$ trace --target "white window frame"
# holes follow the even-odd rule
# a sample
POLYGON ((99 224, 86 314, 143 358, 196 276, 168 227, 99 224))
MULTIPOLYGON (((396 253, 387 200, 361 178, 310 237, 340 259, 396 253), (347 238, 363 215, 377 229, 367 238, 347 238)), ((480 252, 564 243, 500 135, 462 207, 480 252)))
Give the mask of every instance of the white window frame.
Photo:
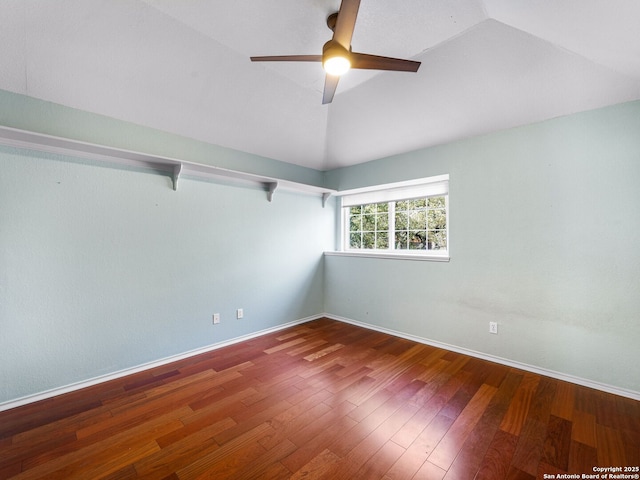
MULTIPOLYGON (((450 219, 449 210, 449 175, 436 176, 407 181, 343 191, 336 194, 341 197, 340 208, 341 221, 340 226, 340 250, 326 253, 329 255, 418 260, 437 261, 450 261, 451 238, 449 232, 450 219), (386 250, 351 249, 349 239, 349 224, 348 207, 357 205, 398 201, 429 196, 445 196, 445 202, 447 250, 395 250, 394 241, 390 238, 390 248, 386 250)), ((391 214, 389 228, 391 238, 393 234, 395 217, 391 214)))

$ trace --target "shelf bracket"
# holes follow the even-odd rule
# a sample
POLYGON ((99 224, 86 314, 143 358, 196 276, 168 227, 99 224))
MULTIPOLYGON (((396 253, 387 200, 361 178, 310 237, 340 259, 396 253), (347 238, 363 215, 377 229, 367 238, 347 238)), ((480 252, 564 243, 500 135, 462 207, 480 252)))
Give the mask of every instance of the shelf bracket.
POLYGON ((269 182, 265 185, 268 187, 268 191, 267 196, 269 202, 272 202, 274 192, 278 187, 278 182, 269 182))
POLYGON ((173 191, 177 191, 178 184, 178 180, 180 176, 183 166, 184 165, 181 163, 174 166, 173 171, 172 179, 173 185, 173 191))
POLYGON ((115 166, 132 167, 171 178, 173 190, 177 191, 181 175, 191 179, 222 179, 236 181, 241 184, 249 184, 267 191, 267 198, 271 202, 276 189, 322 196, 323 207, 331 195, 337 195, 338 191, 315 185, 302 183, 223 168, 207 164, 202 164, 177 158, 162 157, 142 152, 124 150, 104 145, 95 144, 18 129, 0 125, 0 146, 34 150, 60 155, 77 157, 115 166))

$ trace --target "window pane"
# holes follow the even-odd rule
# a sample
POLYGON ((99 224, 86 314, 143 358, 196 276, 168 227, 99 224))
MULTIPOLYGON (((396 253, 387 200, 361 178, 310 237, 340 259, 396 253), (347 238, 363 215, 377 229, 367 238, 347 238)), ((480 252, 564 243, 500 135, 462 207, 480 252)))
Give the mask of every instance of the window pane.
POLYGON ((364 231, 375 231, 375 220, 376 216, 374 215, 365 215, 363 216, 362 229, 364 231))
POLYGON ((446 230, 438 230, 436 231, 429 231, 429 238, 428 236, 429 244, 429 250, 443 250, 447 248, 446 230))
POLYGON ((388 212, 388 208, 389 204, 387 203, 378 203, 377 206, 377 212, 379 213, 388 212))
POLYGON ((407 240, 408 238, 408 234, 405 230, 400 232, 396 231, 395 236, 395 245, 396 249, 400 250, 404 249, 408 249, 408 244, 407 240))
POLYGON ((384 232, 380 232, 377 236, 376 241, 376 248, 379 249, 387 249, 389 248, 388 233, 384 232))
POLYGON ((350 207, 349 228, 349 248, 358 249, 389 249, 389 203, 379 203, 375 204, 362 205, 355 207, 350 207), (363 212, 357 215, 352 212, 363 212))
POLYGON ((367 214, 375 213, 376 211, 376 204, 367 204, 369 205, 365 205, 361 206, 362 210, 362 213, 367 214))
POLYGON ((409 245, 409 249, 416 250, 422 250, 426 249, 426 237, 427 239, 426 231, 413 231, 409 232, 410 238, 409 245))
POLYGON ((405 201, 400 201, 396 202, 396 211, 405 211, 409 209, 409 201, 403 200, 405 201))
POLYGON ((436 209, 434 210, 428 210, 428 229, 446 229, 446 211, 443 209, 436 209))
POLYGON ((407 230, 409 225, 408 214, 405 212, 396 212, 395 219, 395 226, 396 230, 407 230))
POLYGON ((413 230, 422 229, 426 229, 426 210, 414 210, 409 213, 409 229, 413 230))
POLYGON ((375 247, 375 233, 373 232, 365 232, 362 236, 362 248, 367 249, 374 249, 375 247))
POLYGON ((350 236, 350 248, 362 248, 361 245, 361 234, 359 233, 351 233, 350 236))
POLYGON ((352 215, 355 214, 360 214, 362 209, 361 206, 354 206, 350 207, 350 212, 352 215))
POLYGON ((446 249, 446 220, 445 195, 440 197, 418 198, 396 202, 395 229, 395 249, 400 250, 435 250, 446 249))
POLYGON ((445 198, 444 196, 440 196, 438 197, 432 197, 428 198, 427 205, 430 208, 444 208, 445 206, 445 198))
POLYGON ((384 213, 376 215, 376 230, 379 231, 387 231, 389 227, 388 213, 384 213))

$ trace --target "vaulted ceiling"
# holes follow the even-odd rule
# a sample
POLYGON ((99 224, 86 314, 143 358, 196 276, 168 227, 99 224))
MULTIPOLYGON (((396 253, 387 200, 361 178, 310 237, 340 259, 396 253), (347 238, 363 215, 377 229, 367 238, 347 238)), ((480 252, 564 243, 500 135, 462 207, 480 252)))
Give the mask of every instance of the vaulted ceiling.
POLYGON ((345 166, 458 139, 640 98, 640 1, 632 0, 362 0, 352 42, 353 51, 422 61, 418 73, 352 70, 341 79, 333 104, 321 105, 324 76, 320 63, 251 63, 251 55, 319 54, 332 33, 326 26, 326 17, 339 8, 340 0, 55 0, 1 0, 0 11, 0 88, 231 148, 321 170, 345 166))

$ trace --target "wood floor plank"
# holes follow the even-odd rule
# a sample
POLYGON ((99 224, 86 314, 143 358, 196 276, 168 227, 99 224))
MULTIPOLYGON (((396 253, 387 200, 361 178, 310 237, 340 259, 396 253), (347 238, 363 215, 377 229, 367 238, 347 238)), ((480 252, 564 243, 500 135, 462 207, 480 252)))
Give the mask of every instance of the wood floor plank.
POLYGON ((220 420, 226 417, 232 417, 235 413, 245 409, 245 404, 241 401, 257 392, 252 386, 238 392, 229 392, 223 391, 207 400, 206 404, 197 404, 200 408, 196 408, 196 404, 190 402, 189 407, 192 411, 179 419, 187 426, 195 423, 206 424, 220 420))
POLYGON ((393 396, 392 392, 386 389, 381 389, 376 391, 376 393, 370 396, 363 402, 352 402, 358 405, 354 411, 350 413, 350 417, 359 422, 368 416, 393 396))
POLYGON ((324 356, 334 352, 344 347, 344 345, 340 343, 336 343, 336 344, 326 347, 316 353, 305 356, 304 359, 310 362, 316 361, 324 356))
POLYGON ((404 451, 392 466, 387 471, 383 478, 389 480, 411 480, 415 474, 422 466, 426 459, 426 455, 422 455, 414 450, 405 449, 404 451))
POLYGON ((296 348, 291 349, 287 351, 287 354, 291 356, 296 356, 314 349, 320 347, 324 348, 324 345, 326 345, 327 341, 323 339, 316 339, 318 340, 308 342, 296 348))
POLYGON ((463 377, 461 388, 457 391, 455 393, 443 408, 440 413, 448 416, 453 419, 457 418, 467 405, 480 387, 480 385, 474 385, 471 389, 469 383, 469 375, 466 371, 460 373, 463 377))
POLYGON ((521 438, 513 458, 512 465, 521 471, 531 475, 536 476, 538 469, 538 465, 542 458, 544 450, 544 443, 547 437, 547 427, 550 416, 552 402, 555 395, 556 381, 542 376, 537 386, 535 394, 530 403, 529 411, 521 433, 521 438))
POLYGON ((390 436, 394 430, 393 425, 389 428, 382 424, 352 448, 343 456, 341 461, 334 465, 332 469, 328 471, 327 477, 336 480, 349 480, 355 478, 371 478, 362 475, 360 472, 376 468, 374 456, 387 454, 390 458, 378 458, 382 463, 376 467, 383 469, 376 478, 380 478, 397 459, 405 449, 388 441, 390 436), (388 449, 384 448, 388 443, 388 449))
MULTIPOLYGON (((279 463, 281 459, 287 456, 298 448, 298 447, 286 438, 272 448, 267 450, 262 454, 251 459, 251 462, 244 462, 243 466, 237 470, 231 475, 226 477, 220 476, 208 476, 213 480, 221 480, 224 478, 230 478, 234 480, 252 480, 265 478, 267 472, 273 463, 279 463)), ((290 473, 287 469, 287 475, 290 473)))
POLYGON ((523 471, 512 465, 509 470, 507 474, 506 480, 536 480, 536 476, 523 471))
POLYGON ((259 410, 253 415, 244 419, 243 421, 238 422, 233 426, 221 432, 214 437, 217 442, 222 445, 255 428, 264 423, 267 423, 271 428, 272 433, 273 429, 270 424, 270 419, 291 407, 291 404, 285 399, 277 401, 279 402, 268 405, 270 406, 265 405, 267 408, 259 410))
POLYGON ((303 326, 299 328, 290 329, 285 333, 274 338, 280 342, 290 339, 290 338, 308 334, 312 332, 313 330, 303 326))
POLYGON ((392 441, 405 448, 408 448, 418 436, 435 417, 446 403, 446 399, 438 395, 435 399, 419 409, 403 427, 392 437, 392 441))
POLYGON ((22 462, 30 462, 33 466, 34 458, 38 458, 41 463, 46 461, 48 453, 55 449, 66 445, 70 449, 75 448, 71 445, 78 440, 75 433, 67 433, 65 432, 56 437, 45 437, 41 439, 34 438, 32 442, 24 439, 17 443, 8 445, 0 449, 0 465, 15 463, 22 464, 22 462))
MULTIPOLYGON (((28 444, 34 446, 40 443, 47 442, 67 435, 71 435, 75 436, 76 431, 94 424, 104 421, 113 416, 108 407, 100 406, 100 407, 89 409, 80 413, 51 422, 17 434, 13 436, 11 444, 18 447, 22 444, 28 444)), ((0 459, 2 454, 4 452, 0 452, 0 459)))
POLYGON ((456 419, 443 439, 429 457, 430 462, 446 471, 448 470, 460 449, 484 412, 497 390, 495 387, 483 384, 476 394, 465 408, 456 419))
POLYGON ((292 403, 292 407, 273 417, 269 422, 274 430, 274 435, 265 438, 259 442, 268 450, 276 446, 281 442, 290 438, 294 433, 331 410, 330 406, 322 402, 329 395, 325 390, 321 390, 313 394, 309 395, 303 401, 296 403, 292 403))
POLYGON ((155 439, 181 427, 182 423, 176 418, 183 414, 183 410, 177 410, 158 417, 151 418, 143 423, 133 425, 129 428, 109 436, 105 436, 101 434, 80 439, 73 444, 61 445, 43 454, 44 458, 40 456, 23 461, 23 468, 26 478, 41 478, 58 471, 70 473, 75 469, 68 465, 75 465, 87 459, 104 458, 106 452, 112 451, 115 455, 120 451, 141 446, 156 445, 155 439))
POLYGON ((326 400, 324 402, 333 407, 345 401, 355 405, 356 401, 364 396, 366 392, 370 391, 376 381, 372 377, 366 376, 361 378, 336 394, 326 400))
POLYGON ((234 464, 242 459, 247 454, 249 450, 253 451, 258 450, 263 452, 264 448, 257 442, 272 431, 272 427, 265 423, 263 423, 231 440, 221 447, 204 456, 201 456, 191 463, 183 468, 179 469, 176 473, 180 479, 192 479, 204 474, 216 472, 222 472, 227 471, 230 462, 234 464))
POLYGON ((253 464, 253 459, 262 457, 265 452, 264 448, 256 442, 251 442, 240 447, 232 453, 218 459, 214 467, 207 469, 194 477, 191 473, 185 474, 185 478, 199 480, 218 480, 234 478, 237 472, 246 465, 246 459, 251 458, 253 464))
POLYGON ((537 473, 539 464, 542 458, 544 445, 547 435, 547 424, 534 419, 528 419, 525 423, 515 452, 512 461, 512 467, 515 467, 519 472, 523 472, 535 477, 537 473))
POLYGON ((499 424, 507 409, 511 394, 513 393, 513 387, 507 382, 503 382, 497 390, 486 409, 470 433, 456 457, 445 475, 445 480, 464 480, 475 475, 480 469, 489 448, 489 443, 487 439, 494 438, 499 429, 499 424))
POLYGON ((290 348, 306 342, 306 338, 297 338, 281 344, 270 348, 264 351, 264 353, 269 354, 290 348))
POLYGON ((589 472, 594 466, 598 465, 597 453, 597 449, 595 448, 576 441, 572 441, 570 447, 568 471, 573 472, 589 472))
POLYGON ((280 462, 292 472, 297 472, 319 454, 327 449, 335 440, 354 427, 358 423, 347 415, 354 406, 348 402, 345 402, 335 407, 329 412, 311 423, 292 435, 290 438, 298 447, 298 449, 280 462), (331 428, 326 428, 327 424, 331 425, 331 428))
POLYGON ((43 479, 122 480, 247 479, 274 480, 287 479, 448 480, 533 480, 547 474, 583 474, 597 465, 634 465, 640 462, 640 402, 400 338, 323 318, 84 389, 0 413, 0 479, 43 479))
POLYGON ((411 445, 407 449, 406 454, 414 455, 422 459, 422 463, 426 462, 429 456, 440 442, 453 423, 453 419, 443 415, 437 415, 433 420, 421 433, 411 445))
POLYGON ((14 460, 12 461, 8 461, 0 463, 0 478, 4 479, 15 478, 22 470, 22 464, 20 460, 14 460))
POLYGON ((506 432, 516 436, 520 434, 523 425, 526 418, 536 389, 540 380, 540 376, 533 374, 525 374, 521 384, 516 393, 516 396, 503 420, 500 428, 506 432))
POLYGON ((602 465, 622 465, 626 466, 629 465, 626 459, 625 447, 621 433, 613 428, 597 424, 596 427, 597 449, 597 454, 598 462, 602 465))
POLYGON ((426 460, 412 479, 417 480, 427 479, 432 480, 443 480, 446 471, 426 460))
POLYGON ((76 479, 90 478, 89 471, 100 470, 101 466, 105 465, 104 473, 110 473, 131 464, 137 460, 160 449, 154 440, 141 443, 138 439, 125 441, 124 439, 119 446, 113 443, 101 445, 99 452, 92 446, 77 450, 69 454, 51 459, 45 463, 39 462, 34 466, 23 463, 23 472, 13 478, 18 480, 27 479, 76 479), (127 460, 123 462, 118 461, 123 458, 127 460), (105 471, 108 464, 110 471, 105 471))
POLYGON ((307 480, 327 478, 328 473, 333 467, 336 464, 340 461, 340 457, 339 457, 329 450, 325 449, 293 474, 290 478, 290 480, 307 480))
POLYGON ((20 415, 3 415, 4 419, 0 424, 0 439, 11 437, 15 435, 80 413, 89 410, 102 407, 102 403, 94 399, 67 401, 62 404, 51 399, 46 399, 36 404, 28 405, 19 408, 20 415))
POLYGON ((261 475, 260 480, 289 480, 291 477, 291 472, 283 465, 279 462, 276 462, 268 466, 268 468, 263 471, 261 475))
POLYGON ((571 439, 571 432, 572 426, 571 422, 565 419, 551 415, 547 427, 547 437, 544 443, 542 460, 546 463, 555 467, 563 471, 567 471, 569 460, 569 454, 571 439))
POLYGON ((516 448, 518 437, 499 429, 496 432, 488 447, 487 452, 479 469, 474 480, 497 480, 506 478, 510 468, 512 458, 516 448))
POLYGON ((390 468, 405 451, 406 450, 393 442, 385 442, 383 446, 369 458, 369 459, 360 469, 355 472, 354 478, 371 479, 381 479, 390 468))
POLYGON ((575 389, 574 385, 564 382, 559 382, 557 385, 556 392, 552 406, 551 413, 557 417, 571 421, 573 417, 575 398, 575 389))
POLYGON ((215 423, 205 426, 173 442, 163 445, 161 450, 134 463, 135 470, 138 476, 146 478, 162 478, 186 466, 190 463, 189 459, 204 456, 218 449, 220 445, 212 438, 217 434, 236 424, 231 419, 226 418, 215 423))
POLYGON ((99 458, 93 458, 89 461, 84 459, 61 470, 47 474, 45 478, 53 480, 54 479, 98 479, 111 474, 120 470, 151 454, 158 452, 160 448, 155 441, 151 441, 142 445, 133 446, 125 450, 119 449, 113 452, 103 452, 99 458))
MULTIPOLYGON (((374 431, 385 432, 383 435, 377 435, 378 439, 383 439, 387 440, 396 433, 417 410, 417 407, 404 407, 406 402, 403 399, 403 392, 402 391, 397 395, 390 395, 388 399, 363 419, 353 428, 340 437, 330 448, 335 453, 342 457, 346 455, 360 442, 374 431)), ((409 396, 412 389, 408 387, 409 396)), ((419 387, 413 386, 413 390, 419 387)), ((352 414, 348 415, 353 418, 352 414)))

